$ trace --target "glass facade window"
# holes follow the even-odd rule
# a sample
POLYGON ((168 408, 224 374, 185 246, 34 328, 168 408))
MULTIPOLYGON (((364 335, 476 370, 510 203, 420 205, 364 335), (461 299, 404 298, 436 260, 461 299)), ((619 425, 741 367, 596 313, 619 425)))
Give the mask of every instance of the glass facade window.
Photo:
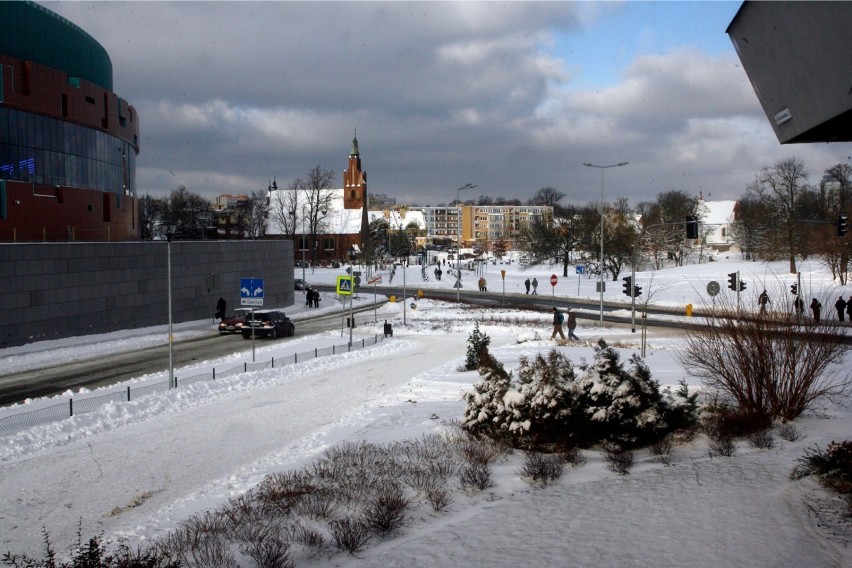
POLYGON ((119 194, 137 194, 134 186, 136 162, 136 152, 128 142, 100 131, 49 117, 12 109, 0 107, 0 179, 92 189, 119 194))

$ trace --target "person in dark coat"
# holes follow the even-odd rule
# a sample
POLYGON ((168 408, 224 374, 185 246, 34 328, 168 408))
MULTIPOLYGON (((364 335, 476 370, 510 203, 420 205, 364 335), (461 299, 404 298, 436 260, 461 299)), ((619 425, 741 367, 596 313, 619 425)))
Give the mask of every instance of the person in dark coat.
POLYGON ((801 317, 804 312, 804 304, 802 298, 797 296, 794 302, 794 310, 797 316, 797 317, 801 317))
POLYGON ((313 305, 314 309, 319 307, 320 298, 320 294, 318 290, 319 289, 314 289, 313 292, 313 305))
POLYGON ((310 286, 307 286, 305 290, 306 307, 311 307, 312 297, 312 290, 310 286))
POLYGON ((555 339, 557 334, 561 337, 564 342, 566 339, 562 329, 562 324, 564 319, 564 315, 554 306, 551 310, 553 314, 553 331, 550 339, 555 339))
POLYGON ((214 317, 223 320, 226 315, 226 311, 227 303, 224 298, 220 297, 217 303, 216 313, 215 311, 214 317))
POLYGON ((847 303, 841 295, 835 303, 835 307, 837 311, 839 321, 842 322, 844 321, 844 317, 847 305, 847 303))
POLYGON ((530 290, 531 283, 529 278, 527 278, 524 283, 526 291, 526 294, 529 294, 530 290))
POLYGON ((811 303, 810 308, 812 312, 814 321, 815 323, 819 323, 820 319, 821 308, 822 306, 820 302, 815 298, 813 298, 811 303))
POLYGON ((850 297, 846 305, 846 312, 848 316, 849 321, 852 321, 852 295, 850 295, 850 297))
POLYGON ((568 335, 569 339, 576 340, 580 339, 575 335, 574 331, 577 325, 576 316, 571 307, 567 311, 567 323, 568 335))
POLYGON ((532 294, 537 295, 537 289, 538 283, 537 278, 534 277, 532 281, 532 284, 533 290, 532 294))
POLYGON ((767 291, 763 290, 759 297, 758 301, 759 305, 759 313, 764 316, 767 312, 767 304, 770 303, 769 297, 767 291))

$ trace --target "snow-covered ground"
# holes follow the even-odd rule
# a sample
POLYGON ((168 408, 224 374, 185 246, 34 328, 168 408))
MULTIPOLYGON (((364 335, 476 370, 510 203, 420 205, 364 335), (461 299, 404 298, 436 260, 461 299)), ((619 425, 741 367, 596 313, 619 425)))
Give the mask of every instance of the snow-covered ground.
MULTIPOLYGON (((461 395, 479 378, 475 372, 459 372, 475 320, 492 339, 491 352, 511 370, 522 356, 551 349, 549 314, 538 312, 491 311, 428 300, 429 287, 452 288, 453 279, 421 281, 419 267, 405 272, 410 298, 376 308, 376 325, 355 327, 353 339, 381 334, 384 319, 394 323, 394 337, 365 349, 189 385, 101 409, 0 439, 0 551, 41 555, 43 525, 60 551, 75 540, 80 521, 84 538, 96 534, 133 543, 162 535, 191 514, 213 508, 255 486, 267 473, 300 468, 340 441, 386 442, 417 438, 462 415, 461 395), (427 298, 413 299, 421 288, 427 298)), ((852 409, 848 406, 822 408, 795 422, 804 437, 792 443, 778 439, 774 449, 756 450, 741 442, 733 458, 709 458, 703 440, 674 449, 671 466, 663 466, 641 451, 631 475, 619 476, 607 470, 597 451, 585 451, 590 461, 547 488, 533 489, 516 474, 522 459, 518 452, 494 468, 495 487, 477 495, 457 494, 447 510, 437 513, 422 507, 396 538, 378 541, 357 555, 337 554, 299 563, 316 566, 671 566, 852 566, 851 521, 832 514, 839 502, 810 480, 790 481, 789 473, 807 448, 851 437, 852 409)), ((707 302, 706 283, 717 280, 726 295, 727 274, 738 270, 748 285, 742 304, 752 310, 763 287, 780 306, 791 302, 786 265, 720 261, 637 275, 637 282, 655 303, 674 306, 707 302)), ((46 361, 53 363, 166 341, 165 329, 160 328, 32 344, 0 351, 0 370, 46 361)), ((594 279, 572 275, 564 279, 558 266, 521 271, 517 265, 497 265, 484 272, 490 291, 502 291, 501 269, 506 271, 506 294, 524 293, 524 279, 537 277, 539 295, 552 297, 558 305, 570 305, 570 297, 597 298, 594 279), (560 280, 554 290, 548 282, 554 271, 560 280)), ((624 358, 637 351, 639 335, 619 326, 598 327, 594 318, 580 321, 581 342, 558 347, 575 363, 593 358, 592 344, 600 337, 621 346, 624 358)), ((696 385, 673 356, 682 338, 651 331, 646 360, 656 380, 673 386, 682 378, 696 385)), ((298 296, 296 305, 285 309, 297 322, 297 336, 293 342, 263 342, 258 358, 344 342, 349 330, 298 338, 298 320, 308 314, 298 296)), ((802 282, 809 296, 820 296, 830 317, 834 314, 826 300, 851 291, 836 286, 817 264, 804 264, 802 282)), ((178 325, 178 338, 213 331, 212 320, 178 325)), ((342 270, 306 270, 307 282, 331 284, 342 270)), ((197 362, 194 367, 227 366, 246 359, 245 351, 219 361, 197 362)), ((0 418, 53 401, 37 400, 0 410, 0 418)), ((620 282, 608 282, 607 300, 623 300, 620 282)), ((325 294, 320 311, 341 309, 333 295, 325 294)), ((477 277, 466 271, 462 284, 475 290, 477 277)), ((366 286, 359 301, 368 302, 374 296, 366 286)), ((400 267, 392 284, 403 283, 400 267)), ((248 346, 235 338, 235 351, 248 346)), ((156 380, 156 373, 134 381, 156 380)))

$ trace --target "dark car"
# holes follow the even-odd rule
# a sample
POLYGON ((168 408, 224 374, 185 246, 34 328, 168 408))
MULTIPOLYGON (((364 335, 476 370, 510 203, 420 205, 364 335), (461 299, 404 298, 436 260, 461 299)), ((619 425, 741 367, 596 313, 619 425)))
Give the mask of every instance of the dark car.
POLYGON ((222 319, 218 326, 219 333, 223 335, 227 334, 240 333, 241 330, 251 312, 251 308, 238 308, 229 315, 222 319))
POLYGON ((268 337, 275 339, 281 336, 294 336, 295 327, 291 320, 282 312, 278 311, 255 311, 251 320, 251 313, 240 331, 244 339, 250 339, 253 331, 256 337, 268 337))
POLYGON ((298 278, 294 280, 295 290, 305 290, 306 286, 306 282, 302 279, 298 278))

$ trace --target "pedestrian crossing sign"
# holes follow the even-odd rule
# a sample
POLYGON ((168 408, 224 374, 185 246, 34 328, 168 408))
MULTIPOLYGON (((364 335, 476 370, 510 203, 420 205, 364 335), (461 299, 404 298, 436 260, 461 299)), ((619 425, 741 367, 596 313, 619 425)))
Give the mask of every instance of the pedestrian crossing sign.
POLYGON ((337 281, 336 290, 337 294, 342 295, 351 295, 353 288, 353 280, 352 276, 344 276, 342 275, 337 277, 337 281))

